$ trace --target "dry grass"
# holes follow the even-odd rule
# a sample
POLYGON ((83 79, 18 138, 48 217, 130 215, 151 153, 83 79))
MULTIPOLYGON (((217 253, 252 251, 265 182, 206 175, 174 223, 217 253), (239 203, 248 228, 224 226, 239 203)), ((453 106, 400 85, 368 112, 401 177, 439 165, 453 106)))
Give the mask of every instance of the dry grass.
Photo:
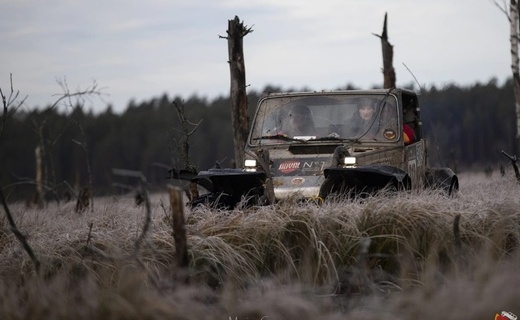
POLYGON ((475 175, 463 175, 460 179, 462 192, 453 198, 426 191, 356 201, 318 205, 289 202, 270 207, 229 211, 222 211, 200 208, 186 211, 190 264, 190 285, 178 280, 183 273, 175 267, 175 249, 170 221, 161 204, 168 204, 166 193, 152 195, 152 227, 138 253, 133 250, 145 220, 144 207, 135 207, 132 197, 97 199, 94 213, 75 214, 73 203, 59 205, 50 204, 44 209, 27 209, 20 205, 10 206, 19 229, 23 232, 42 263, 41 275, 37 278, 29 258, 15 238, 5 227, 0 233, 0 319, 57 319, 66 318, 89 319, 252 319, 342 319, 346 317, 361 319, 490 319, 503 309, 520 315, 520 276, 517 271, 520 260, 520 206, 519 187, 513 176, 487 178, 475 175), (460 214, 460 239, 455 236, 452 225, 460 214))

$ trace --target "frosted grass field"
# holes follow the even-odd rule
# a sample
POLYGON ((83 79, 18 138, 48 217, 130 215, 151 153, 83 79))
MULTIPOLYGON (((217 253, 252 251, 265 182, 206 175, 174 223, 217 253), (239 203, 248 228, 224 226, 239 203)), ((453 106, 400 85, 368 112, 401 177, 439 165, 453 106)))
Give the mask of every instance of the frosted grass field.
POLYGON ((220 211, 203 208, 185 210, 190 262, 189 270, 179 270, 175 265, 175 252, 167 193, 151 194, 151 227, 136 251, 136 240, 142 231, 146 213, 144 207, 136 207, 132 196, 96 198, 94 212, 74 213, 75 203, 52 203, 42 210, 14 203, 10 208, 18 226, 41 262, 41 274, 37 277, 31 260, 9 229, 2 210, 2 230, 0 234, 0 319, 251 319, 483 319, 491 319, 503 309, 520 315, 520 252, 520 187, 510 171, 504 177, 473 174, 460 174, 460 193, 452 198, 430 191, 404 193, 390 197, 380 196, 363 200, 319 205, 289 202, 269 207, 230 211, 220 211), (454 233, 454 220, 460 215, 459 233, 454 233))

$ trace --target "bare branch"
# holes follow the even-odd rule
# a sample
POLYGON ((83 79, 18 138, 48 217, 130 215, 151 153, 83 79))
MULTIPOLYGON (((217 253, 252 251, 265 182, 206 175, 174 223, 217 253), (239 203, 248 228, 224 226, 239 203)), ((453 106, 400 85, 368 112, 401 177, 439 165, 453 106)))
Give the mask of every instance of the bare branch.
POLYGON ((143 194, 146 211, 145 223, 143 225, 142 231, 138 238, 136 239, 134 247, 134 254, 136 258, 139 251, 141 247, 142 242, 146 239, 148 233, 151 227, 151 207, 147 185, 147 181, 145 175, 141 171, 137 171, 124 169, 120 169, 114 168, 112 170, 113 174, 123 176, 137 178, 140 180, 141 194, 143 194))
POLYGON ((75 139, 71 139, 72 142, 82 147, 83 147, 83 143, 75 139))
MULTIPOLYGON (((17 100, 19 95, 19 91, 14 92, 13 85, 13 78, 11 73, 10 76, 10 91, 9 96, 7 99, 0 88, 0 93, 1 95, 4 108, 4 113, 6 113, 7 109, 17 100)), ((26 96, 19 105, 21 105, 27 98, 27 96, 26 96)))
POLYGON ((4 114, 8 113, 7 112, 7 105, 6 98, 3 93, 0 87, 0 94, 1 96, 4 109, 4 114))
POLYGON ((2 121, 0 129, 0 139, 3 133, 3 129, 5 126, 6 121, 7 119, 8 109, 6 99, 1 89, 0 87, 0 93, 2 100, 3 106, 3 110, 2 121))
POLYGON ((60 80, 56 80, 64 92, 60 94, 55 94, 52 96, 58 96, 57 100, 48 108, 52 109, 59 105, 59 103, 66 99, 68 100, 67 106, 73 107, 72 98, 82 98, 93 95, 96 96, 101 96, 106 94, 101 91, 105 88, 99 88, 96 81, 91 85, 82 90, 78 88, 76 92, 71 93, 69 89, 67 84, 66 79, 60 80))
POLYGON ((134 186, 129 185, 121 183, 115 182, 117 183, 112 183, 111 186, 116 187, 123 189, 129 190, 133 190, 135 189, 134 186))
POLYGON ((3 193, 2 188, 0 188, 0 199, 4 208, 6 215, 10 225, 11 230, 23 247, 31 259, 34 265, 37 276, 40 272, 40 262, 34 253, 26 238, 18 229, 10 212, 7 202, 3 193))
POLYGON ((93 223, 92 221, 89 225, 89 230, 88 237, 86 242, 86 246, 89 247, 91 243, 91 237, 93 225, 93 223))
POLYGON ((8 98, 7 99, 0 87, 0 95, 2 100, 3 108, 3 112, 1 117, 0 130, 0 140, 3 135, 3 131, 8 118, 12 115, 26 102, 27 96, 20 101, 15 107, 10 107, 17 101, 19 94, 19 90, 14 94, 13 85, 13 81, 12 74, 10 74, 10 88, 11 90, 8 98))
POLYGON ((241 34, 242 36, 242 37, 248 34, 253 32, 254 30, 251 28, 255 25, 253 25, 250 27, 244 26, 244 27, 241 34))
POLYGON ((179 106, 174 100, 173 104, 177 111, 179 119, 180 119, 182 123, 186 123, 192 126, 197 126, 201 124, 203 120, 201 120, 197 123, 194 123, 188 120, 185 114, 184 104, 181 104, 180 108, 179 106))
POLYGON ((189 153, 190 146, 189 141, 190 136, 194 134, 198 128, 198 127, 202 121, 201 119, 198 123, 193 123, 189 121, 185 114, 184 104, 181 103, 180 105, 175 101, 173 101, 173 105, 176 109, 179 120, 181 124, 182 130, 178 130, 174 129, 175 131, 180 132, 183 136, 183 140, 182 144, 181 153, 184 163, 185 169, 193 170, 195 168, 190 164, 189 153), (194 127, 190 130, 189 126, 194 127))
POLYGON ((520 183, 520 172, 516 163, 518 159, 516 155, 511 156, 503 150, 500 152, 510 160, 512 165, 518 182, 520 183))
POLYGON ((511 18, 508 12, 506 1, 504 0, 502 5, 501 5, 495 0, 493 2, 497 7, 498 9, 504 13, 507 17, 510 22, 511 18))
POLYGON ((71 191, 75 198, 79 197, 78 196, 78 195, 75 191, 73 187, 66 181, 63 181, 63 184, 68 187, 69 190, 71 191))
MULTIPOLYGON (((33 179, 25 177, 21 177, 14 174, 12 174, 13 177, 19 181, 10 184, 5 186, 5 188, 9 188, 14 187, 18 185, 35 185, 38 183, 33 179)), ((57 185, 53 187, 49 186, 46 184, 41 184, 42 188, 47 192, 53 193, 52 194, 59 205, 59 197, 57 193, 56 192, 57 185)), ((70 187, 70 185, 64 181, 64 183, 70 187)))
POLYGON ((139 180, 144 181, 146 182, 146 178, 142 172, 140 171, 131 170, 125 169, 114 168, 113 170, 112 168, 112 173, 116 175, 129 177, 141 179, 139 180))
MULTIPOLYGON (((98 88, 98 84, 94 81, 92 85, 84 90, 78 88, 76 92, 71 94, 65 77, 63 80, 57 80, 63 92, 60 96, 50 108, 51 109, 56 107, 63 100, 67 101, 65 105, 73 110, 74 106, 72 98, 76 98, 76 104, 81 109, 84 102, 84 98, 94 95, 99 96, 103 95, 102 89, 98 88)), ((73 116, 74 121, 78 127, 83 141, 82 142, 75 140, 72 141, 79 145, 85 156, 88 179, 89 200, 89 204, 92 212, 94 209, 94 186, 92 168, 88 148, 87 136, 84 128, 78 116, 73 116)), ((59 135, 63 134, 63 132, 59 135)))

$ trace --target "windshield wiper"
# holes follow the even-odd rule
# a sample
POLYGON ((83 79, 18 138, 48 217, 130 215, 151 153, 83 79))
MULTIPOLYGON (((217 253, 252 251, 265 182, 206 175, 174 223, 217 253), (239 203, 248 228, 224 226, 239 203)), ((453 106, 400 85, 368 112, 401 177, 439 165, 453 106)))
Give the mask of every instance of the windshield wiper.
POLYGON ((274 135, 266 135, 258 137, 253 138, 253 140, 270 139, 274 139, 286 141, 296 141, 306 143, 307 141, 308 140, 293 138, 283 134, 276 134, 274 135))

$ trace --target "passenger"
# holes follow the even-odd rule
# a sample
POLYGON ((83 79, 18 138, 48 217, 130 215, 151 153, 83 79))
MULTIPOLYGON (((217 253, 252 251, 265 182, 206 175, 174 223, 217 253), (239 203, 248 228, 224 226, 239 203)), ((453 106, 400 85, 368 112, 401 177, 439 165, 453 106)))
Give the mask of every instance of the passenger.
POLYGON ((315 135, 316 133, 314 122, 312 118, 312 112, 307 106, 303 105, 296 105, 291 108, 289 115, 289 136, 308 136, 315 135))
POLYGON ((374 125, 375 120, 376 112, 375 100, 365 98, 361 99, 358 105, 358 110, 351 118, 349 123, 349 127, 350 135, 362 135, 363 138, 374 139, 377 134, 377 127, 378 126, 374 125))
POLYGON ((416 139, 415 133, 411 126, 405 123, 403 126, 403 138, 406 146, 407 145, 413 143, 417 140, 416 139))
POLYGON ((412 105, 408 105, 404 107, 403 114, 404 123, 403 126, 403 139, 406 145, 416 142, 416 135, 413 126, 415 116, 414 111, 413 112, 414 108, 412 105))

